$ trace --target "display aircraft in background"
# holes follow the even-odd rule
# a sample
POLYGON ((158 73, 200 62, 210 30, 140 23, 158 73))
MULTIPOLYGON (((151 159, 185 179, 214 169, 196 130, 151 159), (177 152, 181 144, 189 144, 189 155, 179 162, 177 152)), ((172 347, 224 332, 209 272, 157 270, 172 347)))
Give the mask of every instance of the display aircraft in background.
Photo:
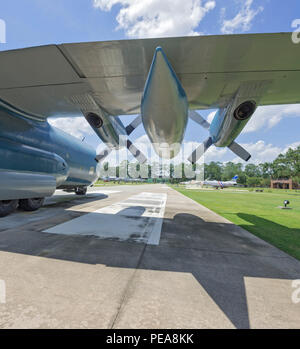
POLYGON ((198 186, 202 186, 200 187, 207 186, 211 186, 216 188, 217 189, 221 188, 222 189, 228 187, 232 187, 237 186, 238 175, 237 177, 237 175, 233 177, 232 180, 228 181, 209 180, 200 181, 198 180, 194 180, 185 182, 181 182, 181 184, 187 185, 198 186))
POLYGON ((203 185, 211 186, 216 188, 217 189, 223 189, 227 187, 232 187, 237 186, 237 184, 238 176, 234 176, 231 181, 224 181, 210 180, 206 180, 200 183, 203 185))
POLYGON ((134 179, 134 178, 116 177, 103 177, 100 179, 104 182, 116 182, 133 183, 144 183, 147 181, 144 179, 140 178, 134 179))
POLYGON ((209 36, 117 41, 52 45, 0 52, 0 217, 13 212, 17 206, 25 210, 35 210, 42 206, 45 197, 50 196, 59 188, 81 195, 85 194, 88 186, 94 183, 99 177, 99 164, 112 151, 126 146, 140 163, 146 162, 146 158, 128 138, 141 123, 159 157, 173 159, 180 150, 189 117, 209 131, 209 137, 187 159, 194 164, 210 146, 227 147, 246 162, 251 155, 235 141, 259 105, 267 105, 300 103, 299 83, 300 79, 300 51, 298 45, 293 44, 290 33, 274 34, 264 34, 209 36), (107 148, 98 155, 95 150, 47 123, 49 117, 75 117, 83 115, 107 148), (211 125, 194 110, 219 109, 211 125), (127 128, 117 116, 131 114, 139 115, 127 128), (119 142, 119 136, 123 136, 123 142, 119 142))

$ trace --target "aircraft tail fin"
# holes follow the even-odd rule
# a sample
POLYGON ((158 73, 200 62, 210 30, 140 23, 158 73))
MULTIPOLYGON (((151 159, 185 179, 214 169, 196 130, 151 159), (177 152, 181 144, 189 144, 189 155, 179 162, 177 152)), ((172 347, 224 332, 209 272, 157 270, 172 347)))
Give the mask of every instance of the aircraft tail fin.
POLYGON ((239 177, 238 175, 237 175, 233 177, 232 180, 233 181, 237 181, 239 177))
POLYGON ((251 155, 242 147, 237 143, 235 142, 231 142, 233 143, 229 146, 228 147, 230 150, 238 156, 245 161, 248 161, 251 157, 251 155))

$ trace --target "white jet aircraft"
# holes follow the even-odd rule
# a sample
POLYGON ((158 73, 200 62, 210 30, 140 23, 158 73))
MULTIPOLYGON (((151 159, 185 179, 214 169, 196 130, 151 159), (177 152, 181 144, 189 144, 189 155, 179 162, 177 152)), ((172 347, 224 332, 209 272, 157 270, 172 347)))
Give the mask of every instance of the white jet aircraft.
POLYGON ((232 187, 237 186, 237 181, 238 177, 237 175, 233 177, 232 180, 228 181, 223 181, 211 180, 207 180, 202 182, 202 185, 206 185, 214 187, 217 189, 221 188, 222 189, 226 187, 232 187))

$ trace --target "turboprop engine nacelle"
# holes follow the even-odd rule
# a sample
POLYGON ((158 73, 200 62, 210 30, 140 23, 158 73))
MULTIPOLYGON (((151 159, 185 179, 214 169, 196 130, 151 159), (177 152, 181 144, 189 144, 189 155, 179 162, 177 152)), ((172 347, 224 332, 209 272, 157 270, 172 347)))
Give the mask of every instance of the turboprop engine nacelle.
POLYGON ((256 102, 251 100, 245 101, 241 103, 234 100, 228 107, 221 109, 217 112, 210 126, 209 130, 212 140, 213 144, 218 147, 226 147, 230 145, 238 136, 244 128, 252 116, 256 109, 256 102))
POLYGON ((106 158, 113 150, 118 150, 123 148, 127 148, 136 159, 141 163, 145 163, 147 160, 145 156, 141 153, 127 137, 141 124, 141 116, 139 116, 129 125, 125 127, 120 119, 116 116, 112 116, 100 108, 95 112, 84 113, 86 119, 95 132, 102 141, 106 144, 106 148, 102 152, 96 156, 96 161, 100 162, 106 158))
POLYGON ((230 102, 226 108, 219 109, 214 118, 211 124, 195 111, 190 111, 189 117, 209 131, 209 136, 191 155, 188 159, 191 163, 196 163, 207 150, 207 149, 213 145, 217 147, 227 147, 246 162, 252 157, 245 149, 235 142, 235 140, 244 128, 255 111, 257 106, 256 101, 251 99, 245 100, 245 97, 240 97, 238 93, 231 103, 230 102))
POLYGON ((98 136, 110 149, 117 150, 120 148, 119 139, 122 136, 127 137, 126 129, 119 118, 119 117, 109 115, 104 111, 99 109, 98 113, 92 112, 85 114, 86 119, 95 132, 98 136))

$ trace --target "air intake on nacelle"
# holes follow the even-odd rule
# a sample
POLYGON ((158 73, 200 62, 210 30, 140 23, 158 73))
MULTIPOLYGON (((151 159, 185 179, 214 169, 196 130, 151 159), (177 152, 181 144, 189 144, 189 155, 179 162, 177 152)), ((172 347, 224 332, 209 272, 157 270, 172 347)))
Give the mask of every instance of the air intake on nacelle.
POLYGON ((234 118, 241 121, 246 120, 252 116, 256 109, 256 103, 253 101, 246 101, 238 106, 235 110, 233 116, 234 114, 234 118))
POLYGON ((87 120, 91 126, 97 129, 101 128, 103 125, 103 121, 97 114, 93 113, 89 113, 86 117, 87 120))

